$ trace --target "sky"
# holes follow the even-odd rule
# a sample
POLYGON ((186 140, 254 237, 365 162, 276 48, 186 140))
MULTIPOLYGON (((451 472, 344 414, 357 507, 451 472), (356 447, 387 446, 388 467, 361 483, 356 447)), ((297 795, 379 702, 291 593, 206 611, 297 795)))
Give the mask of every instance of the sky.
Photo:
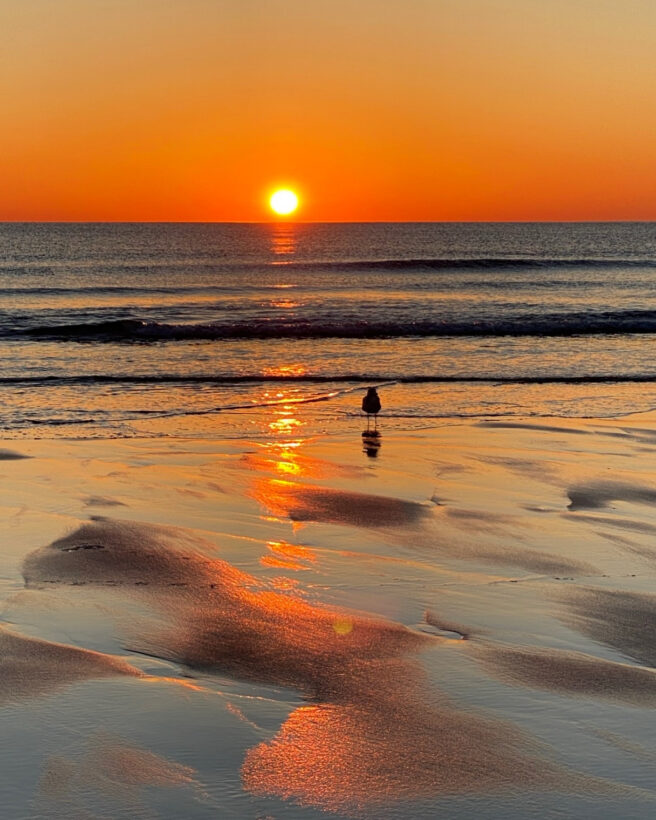
POLYGON ((298 191, 302 204, 294 218, 310 221, 656 220, 656 2, 652 0, 0 0, 0 220, 111 221, 266 221, 273 218, 266 201, 276 186, 298 191))

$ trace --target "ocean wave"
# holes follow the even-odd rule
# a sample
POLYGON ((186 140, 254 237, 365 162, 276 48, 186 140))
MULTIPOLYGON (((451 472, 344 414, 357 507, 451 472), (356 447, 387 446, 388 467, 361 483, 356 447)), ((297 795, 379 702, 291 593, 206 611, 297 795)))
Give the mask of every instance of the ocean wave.
MULTIPOLYGON (((374 373, 306 374, 200 374, 183 375, 166 373, 156 374, 94 374, 54 376, 12 376, 0 377, 0 387, 63 387, 117 385, 132 387, 157 385, 176 386, 207 386, 264 385, 272 383, 319 385, 372 385, 383 387, 398 384, 462 384, 515 385, 572 384, 656 383, 656 373, 572 374, 514 375, 471 375, 466 373, 449 375, 417 374, 406 375, 374 373)), ((305 401, 304 397, 297 397, 297 401, 305 401)), ((285 397, 285 403, 291 400, 285 397)))
MULTIPOLYGON (((656 258, 634 256, 614 257, 518 256, 466 256, 362 258, 326 259, 262 259, 255 261, 230 261, 220 257, 213 259, 167 259, 132 262, 118 259, 114 262, 97 262, 89 259, 82 264, 74 261, 53 268, 52 263, 41 265, 34 262, 19 264, 0 263, 0 274, 21 276, 27 273, 60 275, 64 271, 69 274, 80 270, 86 274, 111 275, 151 275, 155 272, 170 270, 178 272, 182 269, 212 273, 228 273, 271 271, 370 271, 470 270, 547 269, 579 269, 656 268, 656 258)), ((83 289, 112 291, 115 287, 99 285, 83 289)), ((46 285, 43 290, 56 293, 60 288, 46 285)), ((22 292, 20 285, 16 289, 8 288, 14 292, 22 292)), ((154 287, 158 291, 167 291, 166 287, 162 288, 154 287)))
POLYGON ((423 269, 438 270, 486 270, 519 268, 524 269, 571 268, 607 269, 611 268, 644 267, 651 268, 656 267, 656 258, 602 258, 586 257, 578 258, 556 257, 515 257, 448 257, 368 259, 351 259, 340 261, 306 261, 296 260, 283 263, 277 262, 277 266, 289 270, 327 270, 336 271, 352 269, 362 271, 373 270, 419 270, 423 269))
POLYGON ((327 321, 298 318, 180 324, 128 319, 62 324, 53 324, 19 328, 13 327, 0 328, 0 336, 37 338, 59 341, 133 343, 243 339, 256 340, 289 339, 323 339, 327 338, 362 339, 462 336, 564 336, 587 335, 656 334, 656 310, 619 310, 601 312, 573 312, 541 315, 535 314, 499 319, 426 320, 412 321, 378 320, 361 320, 327 321))
POLYGON ((18 295, 33 296, 66 296, 132 294, 141 295, 191 293, 213 290, 221 291, 226 289, 213 286, 209 287, 199 286, 166 286, 104 285, 94 285, 80 286, 74 283, 69 286, 30 286, 0 287, 0 296, 14 296, 18 295))

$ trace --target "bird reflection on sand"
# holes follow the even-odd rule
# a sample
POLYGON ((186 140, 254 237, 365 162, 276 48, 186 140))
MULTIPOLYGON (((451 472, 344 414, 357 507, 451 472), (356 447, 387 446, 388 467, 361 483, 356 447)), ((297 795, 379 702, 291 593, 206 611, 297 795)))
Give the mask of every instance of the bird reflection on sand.
POLYGON ((367 430, 362 432, 362 441, 363 453, 364 451, 369 458, 377 458, 382 442, 380 433, 377 430, 373 431, 367 430))
POLYGON ((462 646, 464 642, 420 633, 386 620, 306 602, 291 594, 284 594, 212 555, 216 548, 188 530, 98 518, 27 557, 23 571, 28 587, 82 584, 108 595, 128 591, 160 613, 162 628, 140 635, 141 623, 134 624, 133 648, 193 668, 296 689, 312 704, 295 709, 273 739, 248 752, 242 770, 244 786, 255 794, 270 794, 333 811, 352 813, 366 807, 442 793, 482 792, 512 787, 574 787, 580 781, 554 765, 534 757, 521 733, 506 724, 457 709, 430 688, 416 654, 430 648, 462 646))

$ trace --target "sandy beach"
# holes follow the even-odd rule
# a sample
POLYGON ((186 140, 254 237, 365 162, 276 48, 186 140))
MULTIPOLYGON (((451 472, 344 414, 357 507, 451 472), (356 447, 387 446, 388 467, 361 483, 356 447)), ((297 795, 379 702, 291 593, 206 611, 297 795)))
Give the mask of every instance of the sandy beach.
POLYGON ((348 436, 258 442, 181 439, 6 441, 0 452, 3 489, 2 613, 0 697, 3 738, 3 802, 11 817, 214 817, 220 805, 223 816, 261 818, 482 816, 651 817, 654 810, 654 735, 656 598, 653 594, 656 520, 656 416, 642 415, 616 420, 568 420, 451 422, 419 433, 383 433, 375 459, 364 453, 359 430, 348 436))
POLYGON ((2 119, 0 169, 0 820, 654 820, 656 816, 656 112, 656 2, 433 1, 0 0, 2 119))

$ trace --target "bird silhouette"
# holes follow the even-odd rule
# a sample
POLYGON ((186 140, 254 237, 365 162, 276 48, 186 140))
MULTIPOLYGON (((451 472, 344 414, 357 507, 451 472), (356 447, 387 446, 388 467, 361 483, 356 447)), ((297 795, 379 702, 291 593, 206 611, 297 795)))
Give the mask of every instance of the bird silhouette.
POLYGON ((375 387, 370 387, 362 402, 362 411, 367 414, 367 430, 369 430, 370 420, 372 414, 374 417, 375 431, 377 428, 377 415, 381 409, 381 402, 375 387))

